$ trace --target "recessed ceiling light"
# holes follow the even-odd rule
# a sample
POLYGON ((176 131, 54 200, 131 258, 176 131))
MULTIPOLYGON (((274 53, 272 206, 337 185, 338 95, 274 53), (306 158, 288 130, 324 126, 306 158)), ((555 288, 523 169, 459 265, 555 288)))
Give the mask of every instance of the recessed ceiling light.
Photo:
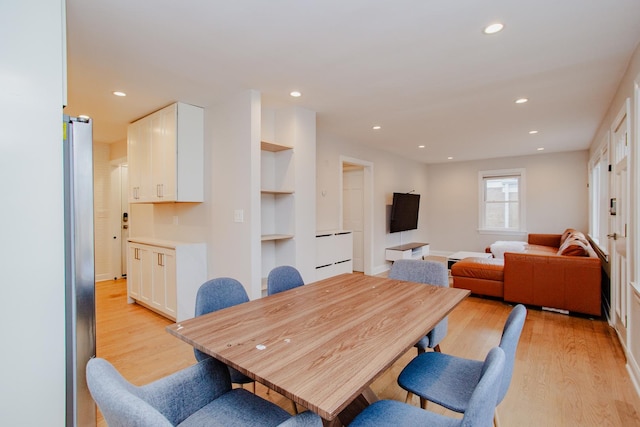
POLYGON ((520 98, 515 101, 516 104, 523 104, 528 102, 528 98, 520 98))
POLYGON ((290 91, 290 96, 295 97, 300 97, 302 95, 301 92, 297 91, 292 91, 291 93, 290 91))
POLYGON ((425 145, 419 145, 418 148, 425 148, 425 145))
POLYGON ((377 125, 376 125, 372 127, 373 130, 377 130, 381 129, 381 126, 377 125))
POLYGON ((493 23, 484 28, 483 32, 488 35, 497 33, 504 29, 504 25, 501 23, 493 23))
POLYGON ((121 97, 125 97, 126 95, 126 93, 119 91, 115 91, 114 90, 113 95, 121 97))
POLYGON ((529 130, 529 134, 534 135, 532 134, 536 134, 540 131, 535 130, 531 130, 530 132, 529 130))
POLYGON ((453 158, 454 157, 450 156, 446 158, 449 160, 453 160, 453 158))
POLYGON ((537 148, 537 151, 543 151, 544 149, 544 147, 541 147, 537 148))

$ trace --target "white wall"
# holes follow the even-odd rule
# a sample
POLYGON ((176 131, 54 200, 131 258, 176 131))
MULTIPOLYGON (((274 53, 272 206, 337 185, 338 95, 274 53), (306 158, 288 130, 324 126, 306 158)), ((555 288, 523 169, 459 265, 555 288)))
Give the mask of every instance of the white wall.
POLYGON ((3 183, 4 209, 0 210, 3 227, 1 252, 3 283, 0 293, 4 302, 0 315, 3 326, 2 364, 0 370, 0 426, 63 426, 65 422, 65 341, 63 200, 62 149, 63 57, 62 37, 63 31, 62 11, 64 1, 43 0, 26 2, 12 1, 0 3, 0 91, 2 95, 0 106, 0 123, 3 130, 0 140, 0 178, 3 183))
POLYGON ((531 233, 562 233, 567 227, 575 228, 587 232, 588 216, 587 164, 588 152, 583 151, 533 155, 520 157, 489 159, 476 161, 444 163, 429 166, 429 197, 426 207, 428 214, 428 227, 433 250, 441 252, 453 252, 462 250, 483 252, 486 247, 496 240, 526 240, 526 235, 512 236, 485 234, 478 234, 478 213, 479 207, 478 172, 488 170, 524 168, 526 176, 526 213, 527 231, 531 233))
POLYGON ((374 171, 373 182, 373 254, 372 271, 375 275, 387 269, 390 265, 385 259, 385 248, 414 241, 429 242, 428 212, 424 208, 429 202, 427 166, 423 164, 397 156, 389 152, 370 148, 347 142, 327 135, 323 135, 319 132, 317 139, 316 188, 317 230, 336 229, 340 227, 342 214, 340 210, 342 195, 341 181, 342 171, 340 161, 340 155, 372 163, 374 171), (413 190, 421 196, 421 206, 419 214, 418 230, 390 234, 388 218, 393 192, 408 192, 413 190))
MULTIPOLYGON (((631 101, 630 106, 631 130, 631 177, 633 189, 630 193, 631 197, 630 204, 632 211, 632 218, 637 218, 640 213, 640 201, 638 197, 638 186, 640 182, 640 173, 638 169, 640 152, 638 152, 639 142, 638 116, 639 114, 637 102, 634 98, 634 86, 636 81, 640 87, 640 43, 630 59, 628 67, 620 82, 618 89, 606 113, 590 146, 591 156, 598 149, 598 145, 606 135, 617 115, 622 108, 628 97, 631 101)), ((638 236, 640 229, 636 221, 632 219, 630 224, 631 230, 631 250, 632 256, 628 257, 631 267, 632 281, 638 281, 638 271, 640 267, 640 262, 637 261, 638 247, 640 243, 638 236)))
POLYGON ((246 91, 205 110, 205 145, 206 171, 205 182, 209 184, 207 205, 209 205, 211 222, 207 232, 207 238, 209 265, 209 277, 229 276, 237 279, 245 286, 250 297, 255 298, 260 296, 261 281, 260 275, 255 273, 260 271, 260 147, 260 93, 255 91, 246 91), (242 223, 234 222, 234 214, 235 210, 242 210, 244 219, 242 223))
POLYGON ((112 250, 112 226, 111 209, 110 205, 111 199, 111 165, 109 160, 110 148, 109 144, 94 142, 93 146, 94 204, 94 221, 95 271, 96 281, 113 279, 115 268, 113 267, 112 250))
POLYGON ((374 273, 382 271, 389 266, 384 259, 384 248, 414 241, 429 242, 432 253, 446 254, 461 250, 481 251, 495 240, 520 240, 522 236, 515 237, 478 234, 478 172, 485 170, 522 168, 526 169, 527 231, 541 233, 560 233, 569 227, 587 231, 588 216, 587 167, 588 151, 583 151, 534 155, 528 156, 426 165, 396 156, 391 153, 341 141, 326 135, 318 135, 317 158, 317 229, 339 228, 341 197, 339 156, 343 155, 374 163, 373 241, 374 273), (413 190, 421 194, 419 229, 411 232, 388 234, 388 209, 393 191, 406 192, 413 190))
POLYGON ((631 189, 630 194, 630 217, 628 233, 629 249, 627 260, 629 264, 629 283, 627 299, 628 303, 627 336, 621 339, 627 359, 627 367, 637 392, 640 393, 640 285, 638 284, 640 272, 640 225, 640 200, 639 196, 640 180, 640 100, 636 94, 635 87, 640 87, 640 43, 631 58, 614 97, 591 143, 590 150, 592 154, 599 148, 598 144, 610 129, 618 113, 622 108, 627 98, 631 100, 629 115, 631 121, 630 162, 631 189))

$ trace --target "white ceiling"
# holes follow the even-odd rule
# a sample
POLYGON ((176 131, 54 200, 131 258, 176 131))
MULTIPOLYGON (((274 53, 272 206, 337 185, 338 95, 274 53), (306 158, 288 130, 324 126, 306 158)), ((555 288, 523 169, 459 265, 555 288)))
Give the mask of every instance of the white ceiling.
POLYGON ((108 143, 125 140, 127 123, 178 100, 207 108, 229 94, 249 89, 261 91, 263 104, 274 107, 295 104, 317 112, 317 134, 383 149, 427 163, 446 162, 449 155, 456 161, 496 157, 535 154, 539 146, 550 152, 587 149, 611 101, 632 54, 640 40, 640 0, 393 0, 155 0, 151 2, 124 0, 67 0, 69 104, 64 113, 72 115, 88 114, 94 119, 94 140, 108 143), (483 27, 497 20, 506 24, 503 32, 489 36, 482 34, 483 27), (124 99, 111 95, 115 89, 128 93, 124 99), (299 89, 304 96, 292 99, 288 93, 299 89), (514 101, 521 96, 531 100, 519 106, 514 101))

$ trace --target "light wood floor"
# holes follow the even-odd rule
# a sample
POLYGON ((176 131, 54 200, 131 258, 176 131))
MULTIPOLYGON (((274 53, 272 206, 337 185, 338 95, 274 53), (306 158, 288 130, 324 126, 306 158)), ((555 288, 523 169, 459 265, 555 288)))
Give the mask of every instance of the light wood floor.
MULTIPOLYGON (((507 396, 499 407, 500 418, 503 426, 640 426, 640 400, 633 387, 626 371, 624 354, 614 333, 604 321, 545 312, 530 307, 518 349, 513 379, 507 396)), ((96 287, 97 327, 97 354, 113 363, 123 376, 136 385, 142 385, 195 363, 192 348, 165 332, 165 326, 172 322, 140 306, 126 303, 126 280, 99 282, 96 287)), ((489 350, 498 344, 503 325, 511 307, 499 301, 469 297, 449 315, 449 331, 441 346, 443 352, 469 358, 483 359, 489 350)), ((380 398, 404 400, 405 394, 395 381, 399 373, 415 354, 413 348, 371 385, 380 398)), ((273 391, 266 395, 266 387, 258 384, 257 393, 291 411, 291 403, 273 391)), ((430 404, 428 409, 441 413, 448 412, 434 404, 430 404)), ((98 427, 107 425, 98 413, 98 427)))

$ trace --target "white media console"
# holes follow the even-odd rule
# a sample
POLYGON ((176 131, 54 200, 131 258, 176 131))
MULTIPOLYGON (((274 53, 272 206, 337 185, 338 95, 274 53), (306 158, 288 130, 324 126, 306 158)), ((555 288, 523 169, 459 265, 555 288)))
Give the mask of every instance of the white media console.
POLYGON ((410 243, 388 248, 386 248, 385 255, 386 260, 390 261, 394 261, 400 259, 421 259, 424 257, 429 255, 429 243, 422 243, 414 242, 410 243))

